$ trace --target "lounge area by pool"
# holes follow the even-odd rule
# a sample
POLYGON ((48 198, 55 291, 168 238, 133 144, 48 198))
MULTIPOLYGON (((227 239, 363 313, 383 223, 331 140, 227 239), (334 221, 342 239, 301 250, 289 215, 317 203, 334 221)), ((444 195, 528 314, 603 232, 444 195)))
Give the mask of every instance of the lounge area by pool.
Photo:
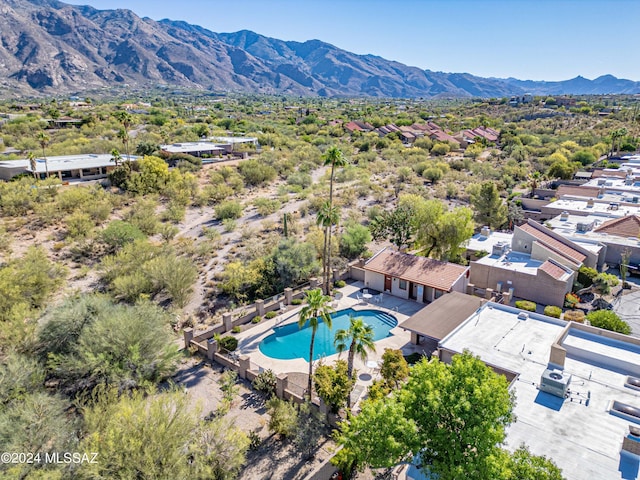
MULTIPOLYGON (((379 310, 355 310, 350 308, 331 313, 332 327, 331 331, 323 321, 319 323, 314 343, 314 360, 337 353, 334 343, 335 332, 340 329, 349 329, 350 316, 359 317, 374 329, 374 340, 380 340, 391 335, 390 330, 397 326, 398 322, 394 316, 379 310)), ((281 326, 275 327, 274 332, 263 340, 259 346, 259 350, 268 357, 285 360, 299 358, 307 360, 309 355, 309 349, 312 330, 308 322, 304 328, 299 328, 297 322, 281 326)))

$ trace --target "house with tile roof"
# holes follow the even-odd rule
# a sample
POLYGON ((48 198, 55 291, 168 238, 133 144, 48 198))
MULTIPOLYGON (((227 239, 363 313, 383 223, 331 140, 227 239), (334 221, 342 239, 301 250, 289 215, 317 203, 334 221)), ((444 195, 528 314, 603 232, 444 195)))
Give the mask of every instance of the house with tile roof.
POLYGON ((385 248, 379 252, 366 262, 363 268, 365 272, 365 285, 369 288, 390 294, 401 298, 414 300, 423 303, 429 303, 446 293, 454 291, 466 293, 469 267, 433 259, 395 251, 385 248))
MULTIPOLYGON (((497 293, 506 293, 508 299, 517 297, 545 305, 563 306, 565 294, 571 291, 579 268, 584 265, 594 268, 602 265, 602 256, 604 252, 601 245, 595 243, 592 248, 572 241, 536 222, 530 221, 515 228, 510 244, 505 241, 492 242, 489 238, 484 244, 491 245, 490 254, 470 262, 470 288, 491 289, 497 293)), ((488 237, 493 233, 484 228, 481 234, 488 237)))
POLYGON ((633 265, 640 265, 640 214, 631 214, 620 217, 610 217, 596 214, 585 216, 571 215, 565 212, 547 222, 555 233, 571 241, 601 245, 604 251, 600 253, 600 263, 615 266, 619 265, 623 252, 628 251, 630 255, 629 263, 633 265))

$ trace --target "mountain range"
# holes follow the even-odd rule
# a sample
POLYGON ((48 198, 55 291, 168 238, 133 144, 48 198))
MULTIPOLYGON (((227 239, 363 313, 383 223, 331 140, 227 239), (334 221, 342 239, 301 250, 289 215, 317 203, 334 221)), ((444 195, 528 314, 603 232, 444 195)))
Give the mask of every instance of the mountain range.
POLYGON ((582 94, 625 94, 640 93, 640 83, 607 75, 591 80, 581 77, 559 82, 526 81, 514 79, 483 78, 466 73, 447 73, 424 70, 372 55, 356 55, 319 40, 300 42, 277 40, 246 30, 233 33, 216 33, 199 26, 180 21, 143 19, 129 10, 98 10, 88 6, 73 6, 54 0, 0 0, 0 96, 17 92, 30 95, 79 92, 117 85, 139 86, 170 85, 215 91, 317 96, 360 96, 422 98, 445 97, 502 97, 530 93, 536 95, 582 94))

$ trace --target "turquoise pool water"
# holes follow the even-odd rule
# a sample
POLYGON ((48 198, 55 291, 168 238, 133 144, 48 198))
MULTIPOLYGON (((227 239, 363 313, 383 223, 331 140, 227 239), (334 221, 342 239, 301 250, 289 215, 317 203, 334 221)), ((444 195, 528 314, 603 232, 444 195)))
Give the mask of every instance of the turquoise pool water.
MULTIPOLYGON (((346 309, 332 313, 332 330, 328 329, 326 324, 321 321, 318 327, 314 343, 314 360, 337 353, 333 342, 336 331, 340 329, 348 329, 350 323, 349 319, 350 315, 363 318, 364 322, 372 327, 374 331, 374 337, 376 341, 390 336, 390 330, 399 324, 396 318, 384 312, 376 310, 360 310, 346 309)), ((293 359, 300 358, 308 360, 310 343, 312 331, 308 324, 300 330, 296 322, 290 324, 274 328, 274 333, 270 335, 260 343, 259 348, 263 354, 276 359, 293 359)))

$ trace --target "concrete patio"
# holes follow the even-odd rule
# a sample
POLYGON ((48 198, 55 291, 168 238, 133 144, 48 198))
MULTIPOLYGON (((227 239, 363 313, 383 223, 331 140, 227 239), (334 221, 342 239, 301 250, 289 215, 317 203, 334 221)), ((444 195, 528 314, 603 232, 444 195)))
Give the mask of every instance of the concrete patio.
MULTIPOLYGON (((308 374, 308 361, 304 359, 283 360, 269 357, 263 354, 259 349, 260 342, 273 332, 274 327, 298 322, 301 306, 287 306, 287 310, 270 320, 264 319, 258 324, 247 330, 236 335, 239 341, 237 354, 250 356, 252 369, 271 369, 276 374, 297 372, 301 374, 308 374)), ((338 311, 350 308, 357 310, 379 310, 394 316, 400 324, 426 305, 420 303, 395 297, 385 293, 380 297, 372 296, 369 300, 362 299, 362 291, 366 288, 363 282, 353 282, 338 290, 342 295, 339 300, 334 300, 334 310, 338 311)), ((410 341, 410 333, 397 326, 390 331, 390 336, 376 342, 376 351, 369 353, 366 363, 356 357, 355 368, 358 372, 358 380, 354 390, 361 393, 375 379, 375 370, 372 365, 379 364, 385 349, 401 349, 406 356, 414 352, 423 353, 421 345, 413 345, 410 341)), ((326 364, 331 364, 340 357, 339 353, 320 359, 326 364)), ((346 360, 346 351, 341 356, 346 360)), ((315 360, 316 365, 321 360, 315 360)), ((302 378, 299 374, 295 378, 302 378)))

